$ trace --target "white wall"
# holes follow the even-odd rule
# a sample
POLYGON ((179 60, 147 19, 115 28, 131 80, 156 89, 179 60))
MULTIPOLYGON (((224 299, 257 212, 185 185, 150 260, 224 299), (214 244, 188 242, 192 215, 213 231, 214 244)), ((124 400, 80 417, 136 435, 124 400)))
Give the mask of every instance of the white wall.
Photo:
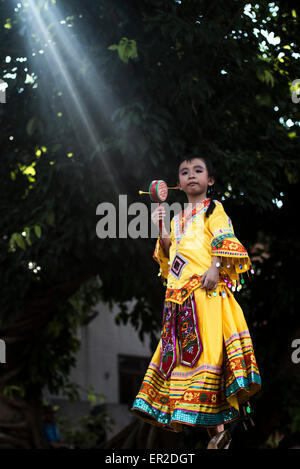
POLYGON ((54 396, 49 394, 46 389, 43 396, 59 406, 58 415, 63 415, 75 421, 82 416, 90 413, 91 405, 88 400, 87 391, 88 387, 92 385, 94 394, 104 394, 104 401, 114 422, 113 427, 109 433, 109 439, 124 428, 134 418, 127 405, 119 403, 118 355, 122 355, 151 358, 152 354, 149 339, 146 335, 144 343, 139 339, 137 331, 130 324, 124 325, 118 325, 114 322, 119 310, 116 306, 110 311, 108 305, 100 303, 94 308, 100 313, 86 326, 82 326, 78 331, 78 338, 81 342, 81 347, 77 356, 77 366, 71 371, 70 381, 82 386, 85 390, 79 390, 81 402, 69 403, 63 395, 54 396))
MULTIPOLYGON (((118 363, 118 354, 129 355, 151 358, 152 353, 149 344, 149 338, 145 336, 145 343, 142 343, 138 336, 137 332, 131 324, 123 325, 116 325, 114 317, 118 314, 118 308, 114 308, 110 313, 108 306, 100 302, 96 308, 99 313, 97 317, 89 324, 80 328, 78 332, 78 337, 81 341, 81 348, 78 355, 77 366, 72 372, 70 378, 85 388, 92 385, 96 393, 100 393, 105 395, 105 402, 112 403, 119 403, 118 363)), ((81 398, 86 401, 87 396, 82 393, 81 398)))

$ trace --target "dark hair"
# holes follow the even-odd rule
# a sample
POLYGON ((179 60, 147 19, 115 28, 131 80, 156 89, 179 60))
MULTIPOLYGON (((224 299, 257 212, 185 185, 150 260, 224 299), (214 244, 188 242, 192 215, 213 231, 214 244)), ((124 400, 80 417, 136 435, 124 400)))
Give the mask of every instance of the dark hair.
MULTIPOLYGON (((208 176, 211 177, 215 178, 215 170, 212 161, 206 156, 200 156, 193 154, 188 154, 184 156, 179 160, 178 168, 184 161, 188 161, 189 162, 194 159, 197 158, 203 160, 206 166, 208 172, 208 176)), ((207 218, 212 214, 214 209, 216 205, 213 199, 217 196, 216 195, 215 183, 207 189, 207 197, 210 198, 210 203, 206 212, 206 216, 207 218)))

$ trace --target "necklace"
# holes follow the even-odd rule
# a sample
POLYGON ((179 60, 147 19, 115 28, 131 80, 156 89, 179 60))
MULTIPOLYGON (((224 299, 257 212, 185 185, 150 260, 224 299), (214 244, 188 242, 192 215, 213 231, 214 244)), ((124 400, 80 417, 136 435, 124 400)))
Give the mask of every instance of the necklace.
POLYGON ((206 204, 211 200, 207 198, 202 201, 196 203, 195 207, 192 208, 192 210, 188 208, 183 211, 181 218, 181 231, 183 235, 184 233, 184 229, 186 224, 189 224, 190 221, 194 221, 195 217, 198 212, 202 207, 202 205, 206 206, 206 204))
POLYGON ((187 219, 184 210, 181 215, 179 212, 174 218, 174 236, 176 240, 176 252, 177 252, 179 244, 186 231, 188 228, 189 224, 193 222, 196 216, 203 211, 206 211, 208 206, 210 202, 209 198, 197 203, 195 207, 191 211, 191 216, 187 219))

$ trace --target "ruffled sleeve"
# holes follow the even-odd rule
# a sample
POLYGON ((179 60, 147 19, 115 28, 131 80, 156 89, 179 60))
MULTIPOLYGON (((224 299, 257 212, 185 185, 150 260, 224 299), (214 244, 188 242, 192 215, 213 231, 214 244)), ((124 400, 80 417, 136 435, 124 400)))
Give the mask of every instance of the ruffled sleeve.
POLYGON ((247 251, 241 242, 237 238, 234 233, 232 222, 230 218, 226 213, 221 202, 217 202, 214 210, 209 219, 209 229, 212 235, 211 244, 211 256, 219 256, 222 258, 220 270, 220 273, 227 275, 236 285, 236 281, 241 281, 240 273, 241 274, 247 271, 251 268, 251 261, 247 251))
MULTIPOLYGON (((165 253, 163 248, 161 244, 161 239, 160 235, 157 239, 153 255, 154 260, 160 265, 160 270, 158 275, 163 277, 161 278, 163 278, 167 279, 169 271, 169 258, 165 253)), ((170 223, 171 227, 170 234, 170 239, 172 245, 173 239, 173 218, 170 223)))

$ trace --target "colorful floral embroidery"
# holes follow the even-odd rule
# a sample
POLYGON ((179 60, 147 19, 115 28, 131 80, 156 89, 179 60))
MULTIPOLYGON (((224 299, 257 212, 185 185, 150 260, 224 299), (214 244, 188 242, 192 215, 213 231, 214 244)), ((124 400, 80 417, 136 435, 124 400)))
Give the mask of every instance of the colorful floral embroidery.
POLYGON ((162 397, 161 396, 160 401, 162 404, 167 404, 169 400, 167 397, 162 397))
POLYGON ((182 307, 177 306, 178 312, 178 332, 180 356, 180 363, 191 367, 198 359, 202 351, 202 346, 197 322, 196 307, 194 297, 192 293, 188 300, 184 303, 182 307))
MULTIPOLYGON (((212 253, 213 255, 222 256, 231 256, 248 257, 248 253, 242 244, 235 238, 235 242, 233 242, 228 238, 222 239, 218 239, 221 237, 218 237, 212 240, 212 253)), ((225 235, 220 235, 223 236, 225 235)))
MULTIPOLYGON (((165 300, 171 301, 178 304, 182 304, 188 297, 193 291, 201 285, 201 276, 197 274, 194 274, 191 278, 182 288, 178 289, 174 289, 170 287, 168 287, 166 291, 165 300)), ((218 284, 221 285, 225 284, 225 279, 220 275, 218 284)))
POLYGON ((221 248, 223 244, 223 240, 232 237, 230 238, 235 238, 235 235, 231 232, 230 232, 216 236, 213 240, 211 244, 213 249, 214 248, 216 247, 218 250, 220 246, 221 248))
POLYGON ((179 345, 180 363, 187 366, 191 367, 199 357, 202 351, 202 346, 198 328, 195 301, 192 294, 182 306, 165 301, 163 316, 163 324, 161 340, 161 348, 160 373, 167 379, 176 364, 176 336, 177 334, 179 345))
POLYGON ((197 274, 196 274, 192 276, 192 278, 180 289, 175 289, 168 287, 166 291, 165 301, 166 300, 170 300, 175 303, 182 304, 186 298, 190 295, 192 291, 196 289, 201 283, 201 276, 197 274))
POLYGON ((186 401, 190 401, 194 398, 193 393, 189 392, 190 393, 185 393, 183 397, 184 400, 186 401))
POLYGON ((224 343, 224 361, 222 367, 213 366, 205 364, 190 370, 178 372, 173 372, 171 378, 167 382, 162 378, 156 363, 151 361, 143 382, 144 386, 136 397, 132 409, 143 412, 147 420, 147 415, 160 425, 171 430, 179 423, 198 426, 212 426, 236 420, 241 416, 236 409, 228 405, 227 398, 233 395, 237 396, 239 403, 245 402, 261 388, 261 380, 254 355, 252 342, 248 329, 231 335, 224 343), (155 399, 151 397, 151 389, 157 393, 155 399))
POLYGON ((171 303, 166 302, 164 303, 163 320, 163 325, 161 339, 161 356, 160 369, 163 376, 167 377, 170 373, 176 361, 176 349, 175 326, 175 322, 176 318, 175 314, 176 310, 176 305, 171 303))
POLYGON ((234 256, 243 257, 248 257, 248 254, 245 248, 235 236, 232 225, 231 219, 228 216, 226 217, 228 225, 223 227, 213 231, 213 237, 211 243, 212 250, 211 251, 212 255, 221 256, 236 257, 234 256))

